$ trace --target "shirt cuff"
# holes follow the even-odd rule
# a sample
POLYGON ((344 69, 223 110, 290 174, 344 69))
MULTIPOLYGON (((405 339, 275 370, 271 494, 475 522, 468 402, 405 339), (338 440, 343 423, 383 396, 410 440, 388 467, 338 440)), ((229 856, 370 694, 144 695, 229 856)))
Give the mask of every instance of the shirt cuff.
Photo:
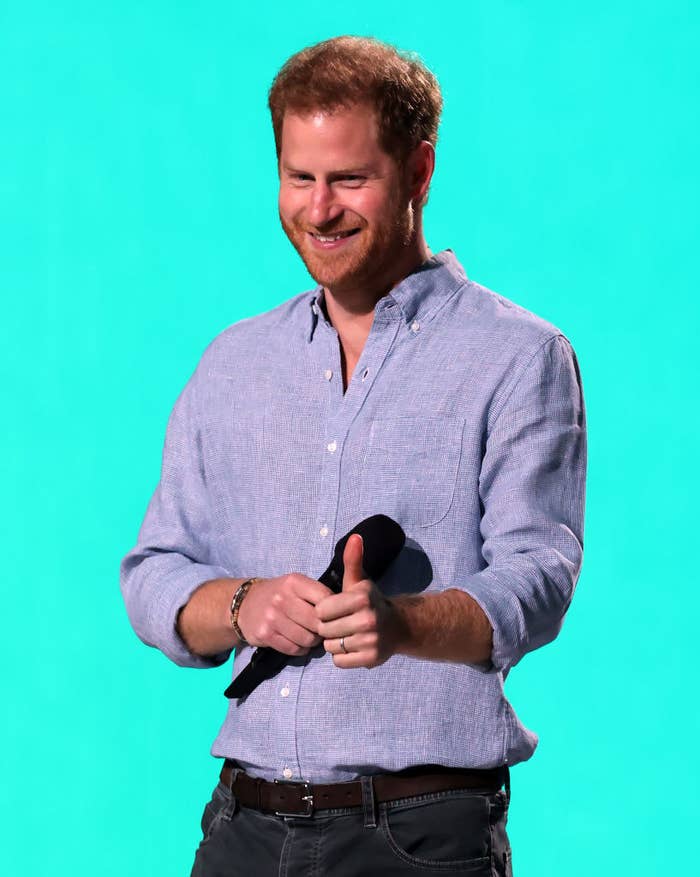
POLYGON ((147 625, 150 636, 148 642, 159 649, 179 666, 194 668, 209 668, 219 666, 227 661, 233 649, 210 656, 200 656, 190 651, 176 630, 176 625, 179 612, 187 603, 194 592, 204 583, 213 579, 230 577, 230 572, 220 567, 191 563, 178 570, 172 570, 166 575, 154 571, 151 582, 147 576, 144 586, 150 593, 150 614, 147 625))
POLYGON ((486 616, 493 630, 493 634, 490 672, 507 673, 529 649, 527 645, 527 633, 521 605, 515 595, 500 584, 496 575, 487 569, 468 578, 464 584, 456 586, 474 599, 486 616))

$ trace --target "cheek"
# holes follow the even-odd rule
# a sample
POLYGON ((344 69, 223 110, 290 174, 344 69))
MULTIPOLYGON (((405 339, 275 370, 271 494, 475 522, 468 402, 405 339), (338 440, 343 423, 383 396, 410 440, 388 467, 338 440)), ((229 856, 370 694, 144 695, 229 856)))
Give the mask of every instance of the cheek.
POLYGON ((303 211, 306 200, 302 191, 298 191, 281 189, 279 194, 278 201, 279 212, 281 216, 286 222, 290 222, 295 218, 303 211))
POLYGON ((356 198, 352 199, 352 203, 348 200, 347 204, 348 208, 363 218, 369 223, 375 225, 383 223, 392 212, 392 206, 384 193, 380 193, 372 191, 366 191, 364 192, 358 192, 356 198))

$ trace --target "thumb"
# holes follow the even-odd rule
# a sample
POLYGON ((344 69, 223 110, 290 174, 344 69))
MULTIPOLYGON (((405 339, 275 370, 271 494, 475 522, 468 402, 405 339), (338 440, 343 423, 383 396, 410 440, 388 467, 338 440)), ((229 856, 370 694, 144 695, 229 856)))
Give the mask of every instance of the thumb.
POLYGON ((352 586, 363 580, 365 576, 362 565, 363 559, 363 542, 362 537, 358 534, 353 534, 348 540, 345 547, 343 555, 344 570, 342 590, 345 591, 350 590, 352 586))

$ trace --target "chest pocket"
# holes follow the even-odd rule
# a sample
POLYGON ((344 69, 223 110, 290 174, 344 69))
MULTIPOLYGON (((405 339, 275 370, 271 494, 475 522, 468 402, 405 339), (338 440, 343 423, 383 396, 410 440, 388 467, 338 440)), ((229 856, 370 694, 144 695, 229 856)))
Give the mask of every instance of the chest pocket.
POLYGON ((404 417, 373 420, 367 441, 362 465, 360 506, 366 514, 383 513, 391 516, 404 526, 428 527, 439 523, 447 514, 454 500, 462 448, 464 419, 440 415, 436 416, 404 417))

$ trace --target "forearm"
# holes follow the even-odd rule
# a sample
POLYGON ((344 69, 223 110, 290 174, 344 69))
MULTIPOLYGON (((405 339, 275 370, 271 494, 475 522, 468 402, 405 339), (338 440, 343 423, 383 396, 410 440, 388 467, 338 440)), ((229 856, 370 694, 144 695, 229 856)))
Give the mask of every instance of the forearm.
POLYGON ((245 579, 221 578, 205 582, 195 591, 178 615, 177 628, 178 633, 192 652, 201 656, 209 656, 218 654, 239 646, 240 642, 232 627, 230 619, 230 605, 236 590, 245 579))
POLYGON ((492 648, 492 628, 485 614, 476 601, 467 594, 456 589, 449 589, 439 593, 418 595, 402 595, 392 599, 399 627, 397 653, 430 660, 464 663, 486 663, 490 661, 492 648))

